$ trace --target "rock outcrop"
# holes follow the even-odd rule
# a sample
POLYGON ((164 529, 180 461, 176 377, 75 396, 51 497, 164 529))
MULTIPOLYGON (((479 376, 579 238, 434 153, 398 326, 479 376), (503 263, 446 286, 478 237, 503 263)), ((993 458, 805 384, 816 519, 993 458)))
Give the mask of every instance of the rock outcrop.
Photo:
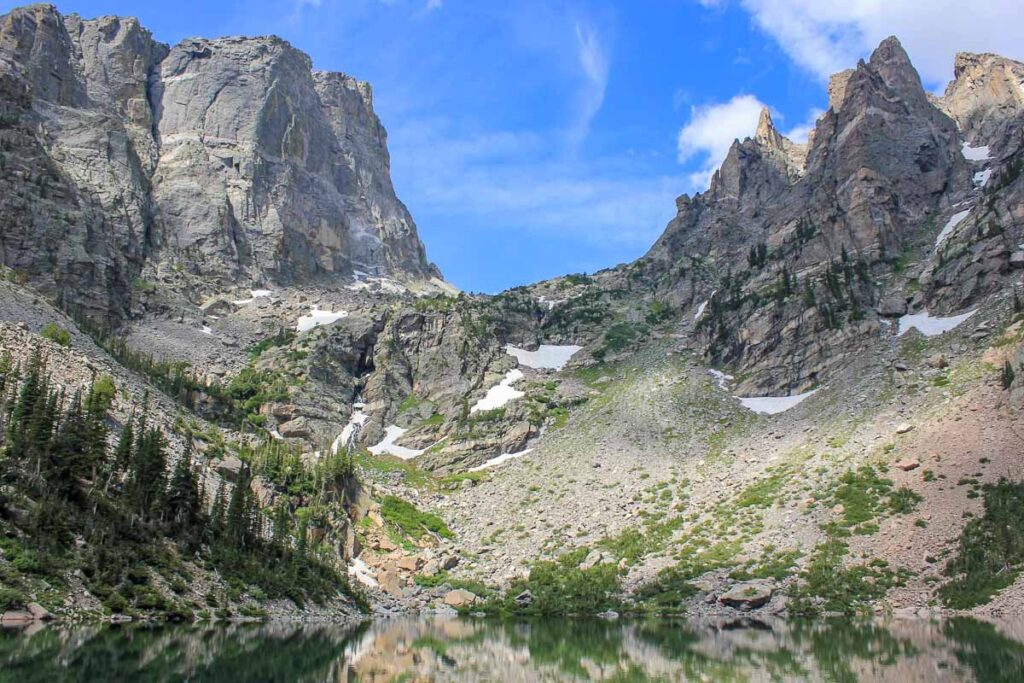
POLYGON ((404 280, 428 280, 440 274, 427 260, 411 217, 391 186, 385 131, 373 111, 370 86, 342 74, 313 72, 310 58, 278 37, 189 39, 172 48, 157 42, 135 19, 112 17, 84 20, 75 15, 61 16, 52 5, 33 5, 0 17, 0 108, 3 118, 2 211, 5 221, 0 237, 1 261, 59 303, 116 321, 129 314, 133 291, 153 282, 168 283, 196 299, 230 285, 333 283, 356 276, 381 276, 404 280))
MULTIPOLYGON (((708 311, 697 325, 711 362, 740 369, 747 377, 740 390, 785 393, 809 388, 823 373, 861 346, 859 341, 879 332, 877 319, 863 314, 882 296, 878 280, 898 255, 922 241, 922 233, 952 213, 952 205, 972 192, 972 168, 961 152, 962 140, 955 122, 932 103, 907 55, 895 37, 882 42, 868 61, 833 77, 829 86, 830 109, 820 117, 805 149, 776 132, 767 111, 763 113, 754 137, 735 143, 705 193, 679 199, 677 215, 645 258, 666 299, 693 306, 708 298, 708 311)), ((899 302, 889 302, 885 310, 900 311, 899 302)))

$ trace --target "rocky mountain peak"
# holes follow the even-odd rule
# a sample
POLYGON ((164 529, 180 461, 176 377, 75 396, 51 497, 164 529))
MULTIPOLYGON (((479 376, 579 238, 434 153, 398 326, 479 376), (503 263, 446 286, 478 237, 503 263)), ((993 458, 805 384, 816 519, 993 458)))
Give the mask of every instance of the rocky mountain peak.
POLYGON ((938 102, 939 106, 958 123, 967 141, 978 145, 990 143, 1005 125, 1024 110, 1024 64, 998 55, 985 53, 981 54, 961 52, 956 55, 954 67, 954 79, 948 84, 943 96, 938 102))
POLYGON ((754 138, 763 144, 767 144, 772 146, 781 147, 781 136, 776 129, 769 110, 766 106, 761 109, 757 127, 754 138))

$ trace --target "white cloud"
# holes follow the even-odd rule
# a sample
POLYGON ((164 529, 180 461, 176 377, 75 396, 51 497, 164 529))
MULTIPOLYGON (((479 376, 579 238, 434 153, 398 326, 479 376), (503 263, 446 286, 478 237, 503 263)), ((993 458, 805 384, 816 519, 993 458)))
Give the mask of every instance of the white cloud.
POLYGON ((724 160, 734 140, 749 137, 755 132, 761 110, 765 105, 753 95, 736 95, 729 102, 692 107, 690 120, 680 131, 678 137, 679 162, 685 162, 697 157, 703 157, 702 169, 690 175, 690 182, 694 189, 703 189, 707 187, 714 172, 724 160))
POLYGON ((443 5, 443 0, 427 0, 426 7, 428 10, 432 10, 441 9, 443 5))
POLYGON ((783 135, 793 141, 801 144, 806 143, 809 134, 815 127, 817 120, 825 112, 821 109, 813 108, 809 112, 805 121, 784 132, 783 135))
POLYGON ((577 54, 579 65, 583 72, 584 82, 580 91, 577 115, 570 130, 570 142, 575 144, 583 140, 589 131, 590 123, 603 104, 608 79, 609 65, 608 55, 595 29, 585 23, 577 22, 575 28, 577 43, 577 54))
MULTIPOLYGON (((751 14, 757 26, 774 38, 782 49, 797 63, 823 79, 837 71, 854 66, 859 58, 865 57, 887 36, 896 35, 902 42, 928 86, 942 86, 952 77, 953 59, 957 51, 993 52, 1016 58, 1024 56, 1024 43, 1021 39, 1021 28, 1024 24, 1024 3, 1019 0, 974 0, 968 4, 957 0, 740 0, 740 4, 751 14)), ((719 3, 700 0, 705 6, 719 3)))

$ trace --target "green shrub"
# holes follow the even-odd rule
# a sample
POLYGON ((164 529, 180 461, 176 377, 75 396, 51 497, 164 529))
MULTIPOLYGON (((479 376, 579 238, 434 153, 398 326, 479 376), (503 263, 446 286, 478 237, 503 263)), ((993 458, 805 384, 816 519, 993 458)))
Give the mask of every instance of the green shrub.
POLYGON ((421 511, 409 502, 398 497, 389 495, 384 497, 381 503, 381 515, 384 520, 406 536, 418 540, 428 533, 432 533, 445 538, 454 538, 454 535, 441 518, 434 514, 421 511))
POLYGON ((71 335, 69 331, 52 321, 42 328, 40 333, 43 337, 60 345, 66 347, 70 345, 71 341, 71 335))
POLYGON ((0 587, 0 613, 12 609, 16 609, 24 607, 27 602, 27 598, 22 592, 12 588, 8 588, 0 587))
POLYGON ((834 536, 817 547, 807 567, 799 576, 799 581, 790 588, 790 612, 796 615, 814 615, 823 612, 836 612, 844 614, 855 614, 866 610, 871 602, 883 598, 890 588, 904 584, 907 575, 905 571, 896 572, 890 569, 885 561, 876 559, 868 563, 846 567, 843 560, 848 550, 847 544, 834 536))
POLYGON ((619 588, 619 572, 616 564, 599 564, 586 570, 580 569, 579 565, 590 550, 584 547, 567 553, 555 561, 539 561, 531 565, 529 579, 513 582, 503 599, 484 604, 484 611, 516 612, 539 615, 592 615, 619 605, 615 597, 619 588), (518 606, 513 597, 527 590, 534 598, 528 606, 518 606))
POLYGON ((923 500, 923 496, 906 487, 900 487, 891 494, 889 500, 889 508, 893 514, 908 514, 916 510, 918 504, 923 500))
POLYGON ((958 609, 965 609, 988 602, 998 591, 1013 583, 1024 564, 1024 525, 1020 524, 1024 516, 1024 483, 1010 482, 1004 479, 994 485, 986 486, 984 492, 984 515, 969 521, 962 532, 956 556, 950 561, 944 571, 952 580, 939 590, 939 594, 947 606, 958 609))

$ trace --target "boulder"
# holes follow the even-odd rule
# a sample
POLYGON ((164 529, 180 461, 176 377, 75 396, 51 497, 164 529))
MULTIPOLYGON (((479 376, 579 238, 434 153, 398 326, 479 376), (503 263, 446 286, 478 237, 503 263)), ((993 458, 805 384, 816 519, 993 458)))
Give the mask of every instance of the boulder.
POLYGON ((903 471, 910 471, 916 469, 920 466, 920 461, 916 458, 905 458, 895 462, 895 467, 903 471))
POLYGON ((597 550, 591 550, 579 566, 579 569, 585 571, 592 568, 601 562, 604 556, 603 553, 597 550))
POLYGON ((305 417, 298 417, 280 425, 278 429, 280 434, 285 438, 294 438, 309 439, 312 435, 312 431, 308 421, 305 417))
POLYGON ((390 568, 379 572, 377 576, 377 580, 381 590, 394 597, 401 597, 403 588, 401 579, 397 572, 390 568))
POLYGON ((234 456, 228 456, 216 464, 216 470, 221 476, 231 481, 236 481, 245 464, 238 458, 234 456))
POLYGON ((7 625, 19 625, 32 623, 36 619, 28 610, 9 610, 0 615, 0 624, 7 625))
POLYGON ((884 317, 899 317, 907 313, 907 305, 905 299, 899 296, 885 297, 880 301, 876 307, 878 314, 884 317))
POLYGON ((1009 258, 1009 263, 1012 268, 1024 268, 1024 251, 1014 251, 1009 258))
POLYGON ((463 589, 455 589, 447 593, 444 597, 444 604, 456 608, 469 606, 474 604, 478 601, 478 596, 471 592, 463 589))
POLYGON ((914 430, 914 425, 907 423, 902 423, 895 428, 895 433, 900 435, 908 433, 914 430))
POLYGON ((526 590, 513 597, 517 606, 522 607, 527 607, 531 605, 534 601, 534 597, 530 591, 526 590))
POLYGON ((755 609, 764 605, 770 600, 774 592, 774 586, 768 582, 758 581, 735 583, 731 588, 719 597, 719 601, 725 605, 741 609, 755 609))
POLYGON ((417 556, 407 556, 399 559, 397 563, 398 568, 406 571, 413 572, 419 569, 422 564, 422 559, 417 556))
POLYGON ((54 615, 38 603, 33 602, 27 604, 26 607, 27 611, 32 615, 34 619, 41 621, 46 621, 54 619, 54 615))

